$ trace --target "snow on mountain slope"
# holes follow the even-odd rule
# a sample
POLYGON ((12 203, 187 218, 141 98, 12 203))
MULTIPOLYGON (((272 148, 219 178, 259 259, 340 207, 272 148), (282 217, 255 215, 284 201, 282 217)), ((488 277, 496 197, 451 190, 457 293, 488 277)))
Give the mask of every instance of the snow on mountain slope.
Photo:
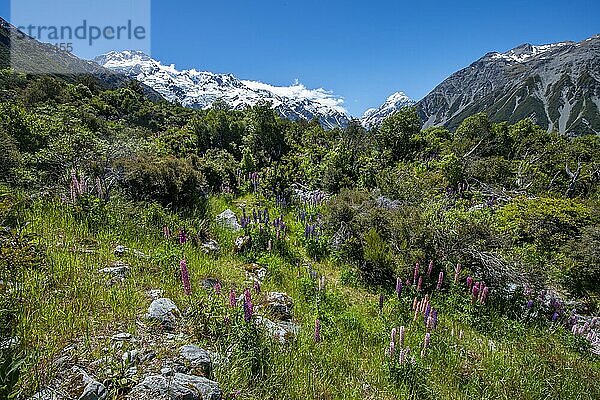
POLYGON ((95 58, 95 62, 109 69, 137 79, 157 91, 169 101, 178 102, 187 107, 209 109, 216 100, 222 100, 234 109, 243 109, 263 101, 271 102, 274 109, 283 117, 293 120, 304 119, 311 120, 315 118, 326 128, 344 127, 348 124, 349 118, 343 106, 343 99, 323 89, 309 89, 297 82, 289 87, 272 86, 264 83, 238 79, 230 74, 216 74, 211 72, 192 70, 177 70, 174 65, 165 65, 143 53, 131 51, 109 53, 95 58))
POLYGON ((385 118, 394 113, 407 106, 413 106, 415 102, 402 92, 397 92, 388 97, 388 98, 383 105, 376 109, 372 108, 366 111, 361 119, 361 123, 367 128, 372 128, 378 126, 385 118))

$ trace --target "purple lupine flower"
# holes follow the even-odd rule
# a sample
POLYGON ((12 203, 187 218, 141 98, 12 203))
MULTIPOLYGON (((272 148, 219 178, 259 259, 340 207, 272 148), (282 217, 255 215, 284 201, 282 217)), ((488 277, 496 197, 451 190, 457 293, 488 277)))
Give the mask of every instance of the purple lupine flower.
POLYGON ((559 316, 558 312, 554 312, 551 319, 552 319, 552 322, 556 322, 559 316))
POLYGON ((421 292, 422 282, 422 276, 419 276, 418 281, 417 287, 417 291, 421 292))
POLYGON ((481 304, 485 304, 489 291, 489 287, 485 286, 481 292, 481 296, 480 300, 481 304))
POLYGON ((233 288, 230 290, 229 297, 229 302, 231 307, 236 307, 237 305, 237 295, 234 289, 233 288))
POLYGON ((459 276, 462 269, 462 267, 460 263, 458 263, 455 268, 454 283, 457 284, 458 282, 459 276))
POLYGON ((402 279, 399 277, 398 276, 396 283, 396 291, 398 298, 400 298, 402 293, 402 279))
POLYGON ((179 236, 178 234, 179 239, 179 243, 181 244, 185 244, 186 243, 188 239, 185 230, 181 229, 179 231, 179 236))
POLYGON ((443 283, 444 273, 443 271, 440 271, 438 278, 438 280, 436 288, 438 290, 442 289, 441 288, 443 283))
POLYGON ((421 353, 421 357, 425 357, 424 356, 430 344, 431 336, 432 335, 428 332, 425 334, 423 346, 421 353))
POLYGON ((533 307, 534 303, 534 301, 530 299, 531 300, 528 300, 526 307, 527 305, 527 308, 531 309, 533 307))
POLYGON ((430 304, 427 304, 425 309, 424 314, 425 322, 429 316, 431 309, 431 308, 430 304))
POLYGON ((472 291, 472 302, 475 302, 478 297, 479 292, 480 288, 480 282, 476 282, 473 286, 472 291))
POLYGON ((419 275, 419 264, 418 261, 415 265, 414 269, 413 278, 413 284, 417 284, 417 279, 419 275))
POLYGON ((433 266, 434 265, 433 260, 430 260, 427 271, 427 277, 429 278, 432 272, 433 266))
POLYGON ((246 323, 247 323, 251 322, 253 314, 253 305, 252 303, 250 290, 247 287, 244 292, 244 301, 243 305, 244 313, 244 319, 246 323))
POLYGON ((214 286, 214 290, 216 294, 220 294, 221 292, 222 287, 220 282, 216 282, 216 284, 214 286))
POLYGON ((183 259, 180 262, 181 277, 184 289, 186 295, 190 296, 192 292, 191 289, 191 285, 190 280, 189 273, 186 261, 187 260, 183 259))
POLYGON ((399 330, 398 339, 398 343, 401 348, 404 344, 405 332, 405 328, 404 326, 400 326, 399 330))
POLYGON ((470 290, 472 289, 473 281, 473 279, 470 275, 466 280, 467 284, 467 288, 470 290))
POLYGON ((317 344, 318 343, 321 341, 321 333, 320 335, 321 327, 321 321, 318 319, 316 319, 315 322, 314 336, 314 340, 317 344))

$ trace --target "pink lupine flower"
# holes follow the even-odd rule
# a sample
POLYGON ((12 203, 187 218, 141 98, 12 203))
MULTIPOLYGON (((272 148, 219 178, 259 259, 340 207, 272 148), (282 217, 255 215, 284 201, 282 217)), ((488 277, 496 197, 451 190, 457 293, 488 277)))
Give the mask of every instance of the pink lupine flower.
POLYGON ((413 284, 415 284, 417 283, 417 279, 419 275, 419 266, 420 266, 418 262, 415 264, 413 276, 413 284))
POLYGON ((433 266, 434 265, 433 260, 430 260, 427 271, 427 277, 429 278, 432 272, 433 266))
POLYGON ((419 276, 418 281, 417 287, 417 291, 421 291, 422 284, 422 280, 423 280, 422 276, 419 276))
POLYGON ((190 280, 189 273, 186 261, 187 260, 183 259, 180 262, 181 277, 184 288, 185 294, 189 296, 192 293, 190 280))
POLYGON ((166 224, 164 225, 163 226, 163 235, 165 239, 170 239, 171 235, 171 233, 169 228, 166 224))
POLYGON ((442 289, 441 288, 443 283, 444 273, 443 271, 440 271, 436 288, 438 290, 442 289))
POLYGON ((412 308, 414 311, 417 307, 417 297, 414 297, 412 307, 412 308))
POLYGON ((221 282, 216 282, 216 284, 214 286, 214 290, 216 294, 220 294, 221 292, 222 287, 220 283, 221 282))
POLYGON ((260 294, 261 292, 261 285, 259 281, 255 281, 253 287, 254 290, 256 294, 260 294))
POLYGON ((470 290, 472 289, 473 281, 473 279, 470 275, 466 280, 467 284, 467 288, 470 290))
POLYGON ((315 322, 314 336, 314 340, 317 344, 318 343, 321 341, 321 333, 320 335, 321 327, 321 323, 319 319, 316 319, 315 322))
POLYGON ((229 296, 229 300, 231 308, 232 307, 236 307, 237 305, 237 295, 234 289, 232 288, 230 291, 229 296))
POLYGON ((489 287, 485 286, 481 293, 481 303, 484 304, 486 302, 489 291, 489 287))
POLYGON ((459 276, 461 272, 462 268, 461 264, 459 263, 458 263, 455 268, 454 283, 457 284, 458 282, 459 276))
POLYGON ((243 305, 244 311, 244 319, 246 323, 247 323, 251 322, 253 314, 253 305, 252 303, 250 290, 247 287, 244 292, 244 301, 243 305))

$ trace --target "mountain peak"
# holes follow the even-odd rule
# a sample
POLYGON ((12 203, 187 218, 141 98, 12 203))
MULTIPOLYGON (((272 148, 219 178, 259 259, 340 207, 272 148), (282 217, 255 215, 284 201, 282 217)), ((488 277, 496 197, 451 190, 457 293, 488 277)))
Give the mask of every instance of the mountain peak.
POLYGON ((343 104, 343 99, 321 88, 309 89, 297 81, 292 86, 275 86, 260 82, 241 80, 230 74, 220 74, 193 69, 187 70, 179 70, 173 65, 165 65, 142 52, 126 51, 124 52, 113 52, 96 57, 95 61, 102 66, 136 79, 153 88, 169 101, 178 102, 186 107, 206 109, 211 107, 216 100, 222 100, 234 109, 243 109, 265 100, 271 103, 273 108, 283 117, 293 120, 304 119, 311 120, 317 118, 325 128, 344 127, 350 122, 343 104))
POLYGON ((414 105, 415 101, 410 98, 403 92, 399 91, 394 93, 387 98, 383 105, 378 108, 372 108, 367 110, 363 115, 360 122, 368 129, 378 126, 385 118, 401 109, 401 108, 414 105))

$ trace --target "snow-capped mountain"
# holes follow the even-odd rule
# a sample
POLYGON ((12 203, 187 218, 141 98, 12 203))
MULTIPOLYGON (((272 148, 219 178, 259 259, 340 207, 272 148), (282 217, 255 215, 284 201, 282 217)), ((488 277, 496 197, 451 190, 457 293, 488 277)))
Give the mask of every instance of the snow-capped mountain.
POLYGON ((323 89, 309 89, 299 83, 289 86, 275 86, 255 81, 241 80, 230 74, 220 74, 192 69, 188 70, 177 70, 174 65, 167 66, 143 53, 131 51, 113 52, 97 57, 94 61, 103 67, 136 79, 157 91, 166 99, 173 102, 178 102, 184 106, 204 109, 209 108, 217 100, 223 101, 235 109, 242 109, 256 104, 261 101, 271 102, 274 109, 283 117, 293 120, 303 118, 309 120, 317 118, 324 128, 345 127, 349 122, 349 118, 344 108, 342 99, 323 89))
POLYGON ((417 104, 418 111, 426 126, 444 125, 452 129, 457 127, 464 118, 479 112, 486 112, 492 121, 506 121, 513 123, 521 119, 530 117, 538 124, 548 129, 566 133, 600 133, 600 34, 580 42, 564 42, 540 46, 525 44, 503 53, 489 53, 466 68, 450 76, 417 104))
POLYGON ((360 122, 367 128, 372 128, 378 126, 385 118, 401 109, 402 108, 408 106, 413 106, 415 102, 402 92, 396 92, 387 98, 384 104, 378 108, 372 108, 367 110, 362 117, 360 122))

